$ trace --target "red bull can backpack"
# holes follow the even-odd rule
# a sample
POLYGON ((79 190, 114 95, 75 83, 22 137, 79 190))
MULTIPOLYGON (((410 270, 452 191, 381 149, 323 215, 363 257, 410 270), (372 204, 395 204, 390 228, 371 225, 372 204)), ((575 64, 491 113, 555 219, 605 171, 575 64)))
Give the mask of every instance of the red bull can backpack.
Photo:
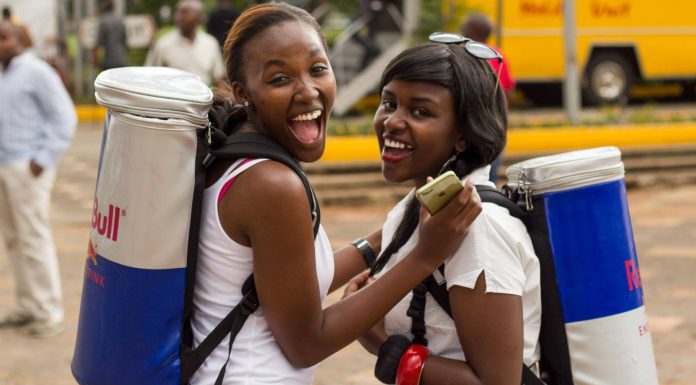
MULTIPOLYGON (((506 171, 508 182, 502 192, 486 186, 476 186, 482 200, 504 206, 525 224, 540 262, 542 317, 539 341, 541 354, 540 367, 541 379, 523 364, 523 384, 530 385, 659 385, 651 338, 643 298, 643 292, 626 196, 624 169, 619 149, 611 146, 536 158, 512 165, 506 171)), ((451 316, 445 281, 431 276, 423 282, 435 300, 451 316)), ((413 330, 425 330, 423 320, 415 317, 413 330)), ((423 292, 420 301, 426 300, 423 292)))
MULTIPOLYGON (((306 188, 316 235, 320 219, 319 208, 312 189, 300 166, 275 142, 260 134, 249 133, 227 136, 210 123, 208 116, 213 97, 210 89, 193 74, 170 68, 148 67, 127 67, 103 71, 95 81, 96 101, 108 109, 103 133, 86 263, 76 343, 71 368, 77 383, 84 385, 184 385, 212 351, 227 335, 231 335, 230 347, 247 317, 257 309, 258 303, 252 275, 248 278, 242 290, 244 298, 198 347, 193 348, 189 322, 191 315, 205 170, 215 159, 266 158, 284 163, 298 174, 306 188)), ((221 383, 225 369, 223 365, 217 383, 221 383)))

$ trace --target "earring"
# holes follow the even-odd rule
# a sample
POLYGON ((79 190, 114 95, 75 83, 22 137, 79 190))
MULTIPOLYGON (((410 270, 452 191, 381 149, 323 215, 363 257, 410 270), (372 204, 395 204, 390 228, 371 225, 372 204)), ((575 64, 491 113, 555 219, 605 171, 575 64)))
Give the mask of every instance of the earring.
POLYGON ((438 173, 438 175, 442 174, 458 157, 463 151, 464 150, 455 150, 456 152, 445 162, 441 168, 438 173))
POLYGON ((249 104, 248 100, 247 102, 246 100, 243 104, 245 108, 248 108, 249 104))

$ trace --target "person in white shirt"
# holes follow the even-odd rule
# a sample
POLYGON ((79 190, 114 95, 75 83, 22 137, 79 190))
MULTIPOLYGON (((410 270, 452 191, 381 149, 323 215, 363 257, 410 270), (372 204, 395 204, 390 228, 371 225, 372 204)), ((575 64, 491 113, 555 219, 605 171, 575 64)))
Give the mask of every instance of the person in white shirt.
MULTIPOLYGON (((525 226, 501 206, 484 202, 482 214, 475 220, 455 254, 445 261, 443 271, 452 318, 424 287, 416 288, 399 302, 374 329, 360 340, 367 350, 378 356, 375 372, 380 381, 387 383, 456 384, 521 384, 522 364, 533 366, 539 359, 538 345, 541 311, 539 264, 525 226)), ((486 61, 490 47, 453 35, 436 44, 430 43, 407 49, 393 60, 385 69, 380 86, 381 103, 374 117, 374 127, 382 154, 382 172, 387 181, 398 183, 411 182, 417 188, 423 186, 428 178, 450 170, 463 180, 467 179, 478 185, 495 186, 487 180, 490 164, 505 146, 507 118, 504 94, 498 86, 495 74, 486 61)), ((382 234, 382 253, 371 270, 376 279, 366 287, 379 282, 420 240, 419 202, 412 191, 388 213, 382 234)), ((350 283, 346 294, 350 295, 369 279, 364 275, 350 283)))
POLYGON ((15 279, 18 311, 0 316, 0 328, 21 328, 33 337, 51 337, 63 331, 64 310, 58 260, 50 223, 50 203, 59 159, 70 144, 75 132, 77 121, 74 105, 60 78, 53 68, 26 50, 23 29, 5 20, 0 22, 0 235, 4 238, 15 279))
POLYGON ((177 5, 174 20, 176 28, 159 38, 150 49, 145 61, 145 66, 160 66, 176 68, 190 72, 196 75, 205 83, 209 85, 219 85, 224 77, 224 65, 222 59, 220 45, 214 37, 199 28, 203 18, 203 9, 200 0, 182 0, 177 5))

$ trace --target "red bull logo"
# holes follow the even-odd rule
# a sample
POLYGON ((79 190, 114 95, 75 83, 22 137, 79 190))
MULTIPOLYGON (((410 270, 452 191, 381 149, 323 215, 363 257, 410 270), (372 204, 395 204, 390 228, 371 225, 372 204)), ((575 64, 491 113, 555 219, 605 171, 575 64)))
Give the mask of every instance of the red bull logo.
POLYGON ((642 286, 639 269, 633 260, 625 260, 625 270, 627 278, 629 291, 636 290, 642 286))
POLYGON ((96 267, 97 263, 96 254, 96 249, 93 245, 93 244, 90 238, 88 245, 87 258, 87 259, 92 261, 92 262, 96 267))
POLYGON ((99 210, 99 202, 97 197, 95 197, 93 207, 91 226, 101 235, 115 242, 118 240, 118 235, 120 219, 121 216, 125 216, 126 211, 109 203, 108 214, 102 214, 99 210))
MULTIPOLYGON (((91 267, 89 263, 86 263, 85 268, 85 275, 86 279, 90 281, 99 287, 104 288, 105 286, 106 277, 96 271, 91 267)), ((87 260, 92 262, 95 267, 97 266, 96 252, 96 248, 90 239, 88 246, 87 260)))

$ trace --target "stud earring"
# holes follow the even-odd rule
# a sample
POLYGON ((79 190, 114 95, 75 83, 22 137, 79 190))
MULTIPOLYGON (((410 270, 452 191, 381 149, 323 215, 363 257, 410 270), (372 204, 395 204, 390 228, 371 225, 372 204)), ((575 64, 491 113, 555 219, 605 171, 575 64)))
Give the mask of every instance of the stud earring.
POLYGON ((248 100, 247 102, 246 100, 243 104, 245 108, 248 108, 249 104, 248 100))

